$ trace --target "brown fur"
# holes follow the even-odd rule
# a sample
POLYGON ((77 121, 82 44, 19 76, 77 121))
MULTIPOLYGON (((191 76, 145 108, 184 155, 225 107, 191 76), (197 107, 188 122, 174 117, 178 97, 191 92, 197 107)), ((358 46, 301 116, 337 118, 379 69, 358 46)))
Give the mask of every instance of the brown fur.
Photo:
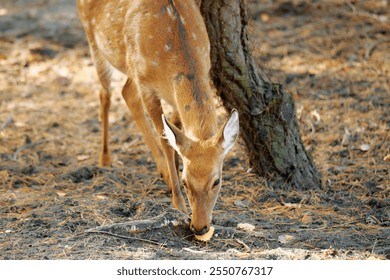
POLYGON ((110 164, 110 155, 108 145, 108 115, 110 104, 110 76, 112 67, 116 68, 129 78, 123 88, 122 94, 156 161, 159 170, 172 192, 173 206, 186 213, 185 201, 181 193, 175 152, 164 139, 156 139, 153 135, 152 129, 148 124, 147 115, 151 118, 158 135, 163 135, 164 127, 161 118, 162 113, 161 100, 164 100, 174 108, 174 124, 182 124, 184 144, 189 146, 183 160, 189 178, 184 178, 193 189, 189 197, 193 213, 193 224, 198 232, 200 228, 209 227, 211 214, 219 190, 208 191, 215 176, 221 177, 223 153, 219 140, 214 137, 217 132, 217 120, 209 76, 210 64, 209 50, 210 46, 205 26, 196 2, 192 0, 136 0, 130 1, 116 0, 102 1, 78 0, 79 15, 85 29, 102 88, 100 93, 101 105, 101 116, 103 128, 103 143, 100 164, 105 166, 110 164))

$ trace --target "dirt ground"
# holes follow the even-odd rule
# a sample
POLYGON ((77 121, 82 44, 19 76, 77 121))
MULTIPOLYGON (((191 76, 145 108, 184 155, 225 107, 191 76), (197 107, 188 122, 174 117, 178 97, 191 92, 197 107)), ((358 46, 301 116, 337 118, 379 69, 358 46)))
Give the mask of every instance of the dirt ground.
POLYGON ((328 0, 275 0, 249 1, 250 33, 255 58, 276 82, 283 84, 294 96, 303 139, 323 177, 322 189, 307 191, 273 189, 264 179, 250 172, 241 143, 228 155, 224 168, 224 183, 214 211, 213 222, 217 232, 209 243, 197 241, 189 231, 170 226, 124 236, 85 232, 96 227, 135 220, 150 219, 170 209, 170 201, 165 183, 159 178, 150 153, 146 147, 120 94, 121 76, 116 79, 110 118, 111 147, 113 154, 113 168, 101 168, 97 166, 100 143, 99 100, 97 92, 100 88, 73 0, 1 0, 0 8, 0 259, 390 259, 390 138, 390 0, 328 0), (245 232, 237 228, 238 223, 248 223, 255 226, 254 232, 245 232))

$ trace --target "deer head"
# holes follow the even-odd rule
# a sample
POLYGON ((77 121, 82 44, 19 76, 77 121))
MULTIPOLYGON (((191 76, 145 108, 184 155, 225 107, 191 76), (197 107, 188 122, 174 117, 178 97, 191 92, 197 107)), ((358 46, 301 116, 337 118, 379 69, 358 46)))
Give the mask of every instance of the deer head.
POLYGON ((169 143, 181 157, 183 164, 182 178, 190 206, 192 210, 191 224, 190 227, 195 234, 201 235, 207 233, 210 227, 212 216, 212 212, 216 202, 222 183, 222 168, 224 158, 236 141, 239 131, 239 121, 238 112, 234 109, 226 122, 212 138, 205 140, 194 140, 187 137, 184 133, 163 117, 164 130, 165 136, 169 143))

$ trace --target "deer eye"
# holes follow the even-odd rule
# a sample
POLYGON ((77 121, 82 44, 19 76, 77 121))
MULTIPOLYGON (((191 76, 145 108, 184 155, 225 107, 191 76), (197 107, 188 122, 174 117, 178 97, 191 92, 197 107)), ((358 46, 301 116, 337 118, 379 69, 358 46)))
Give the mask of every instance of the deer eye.
POLYGON ((220 179, 219 178, 215 180, 213 184, 213 187, 215 187, 219 185, 220 183, 220 179))

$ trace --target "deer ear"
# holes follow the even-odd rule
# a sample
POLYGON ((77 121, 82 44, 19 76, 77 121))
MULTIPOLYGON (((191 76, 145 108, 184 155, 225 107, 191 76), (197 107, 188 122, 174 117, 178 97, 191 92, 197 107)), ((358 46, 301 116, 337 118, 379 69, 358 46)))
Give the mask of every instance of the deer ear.
POLYGON ((239 115, 237 110, 233 109, 229 118, 223 127, 222 134, 221 132, 219 141, 222 145, 222 147, 224 151, 224 155, 226 155, 233 146, 238 136, 239 132, 239 115))
POLYGON ((164 136, 163 136, 173 148, 177 151, 180 156, 183 156, 183 153, 188 146, 190 140, 186 137, 184 133, 174 125, 168 121, 166 119, 163 113, 162 118, 162 120, 164 128, 164 136))

